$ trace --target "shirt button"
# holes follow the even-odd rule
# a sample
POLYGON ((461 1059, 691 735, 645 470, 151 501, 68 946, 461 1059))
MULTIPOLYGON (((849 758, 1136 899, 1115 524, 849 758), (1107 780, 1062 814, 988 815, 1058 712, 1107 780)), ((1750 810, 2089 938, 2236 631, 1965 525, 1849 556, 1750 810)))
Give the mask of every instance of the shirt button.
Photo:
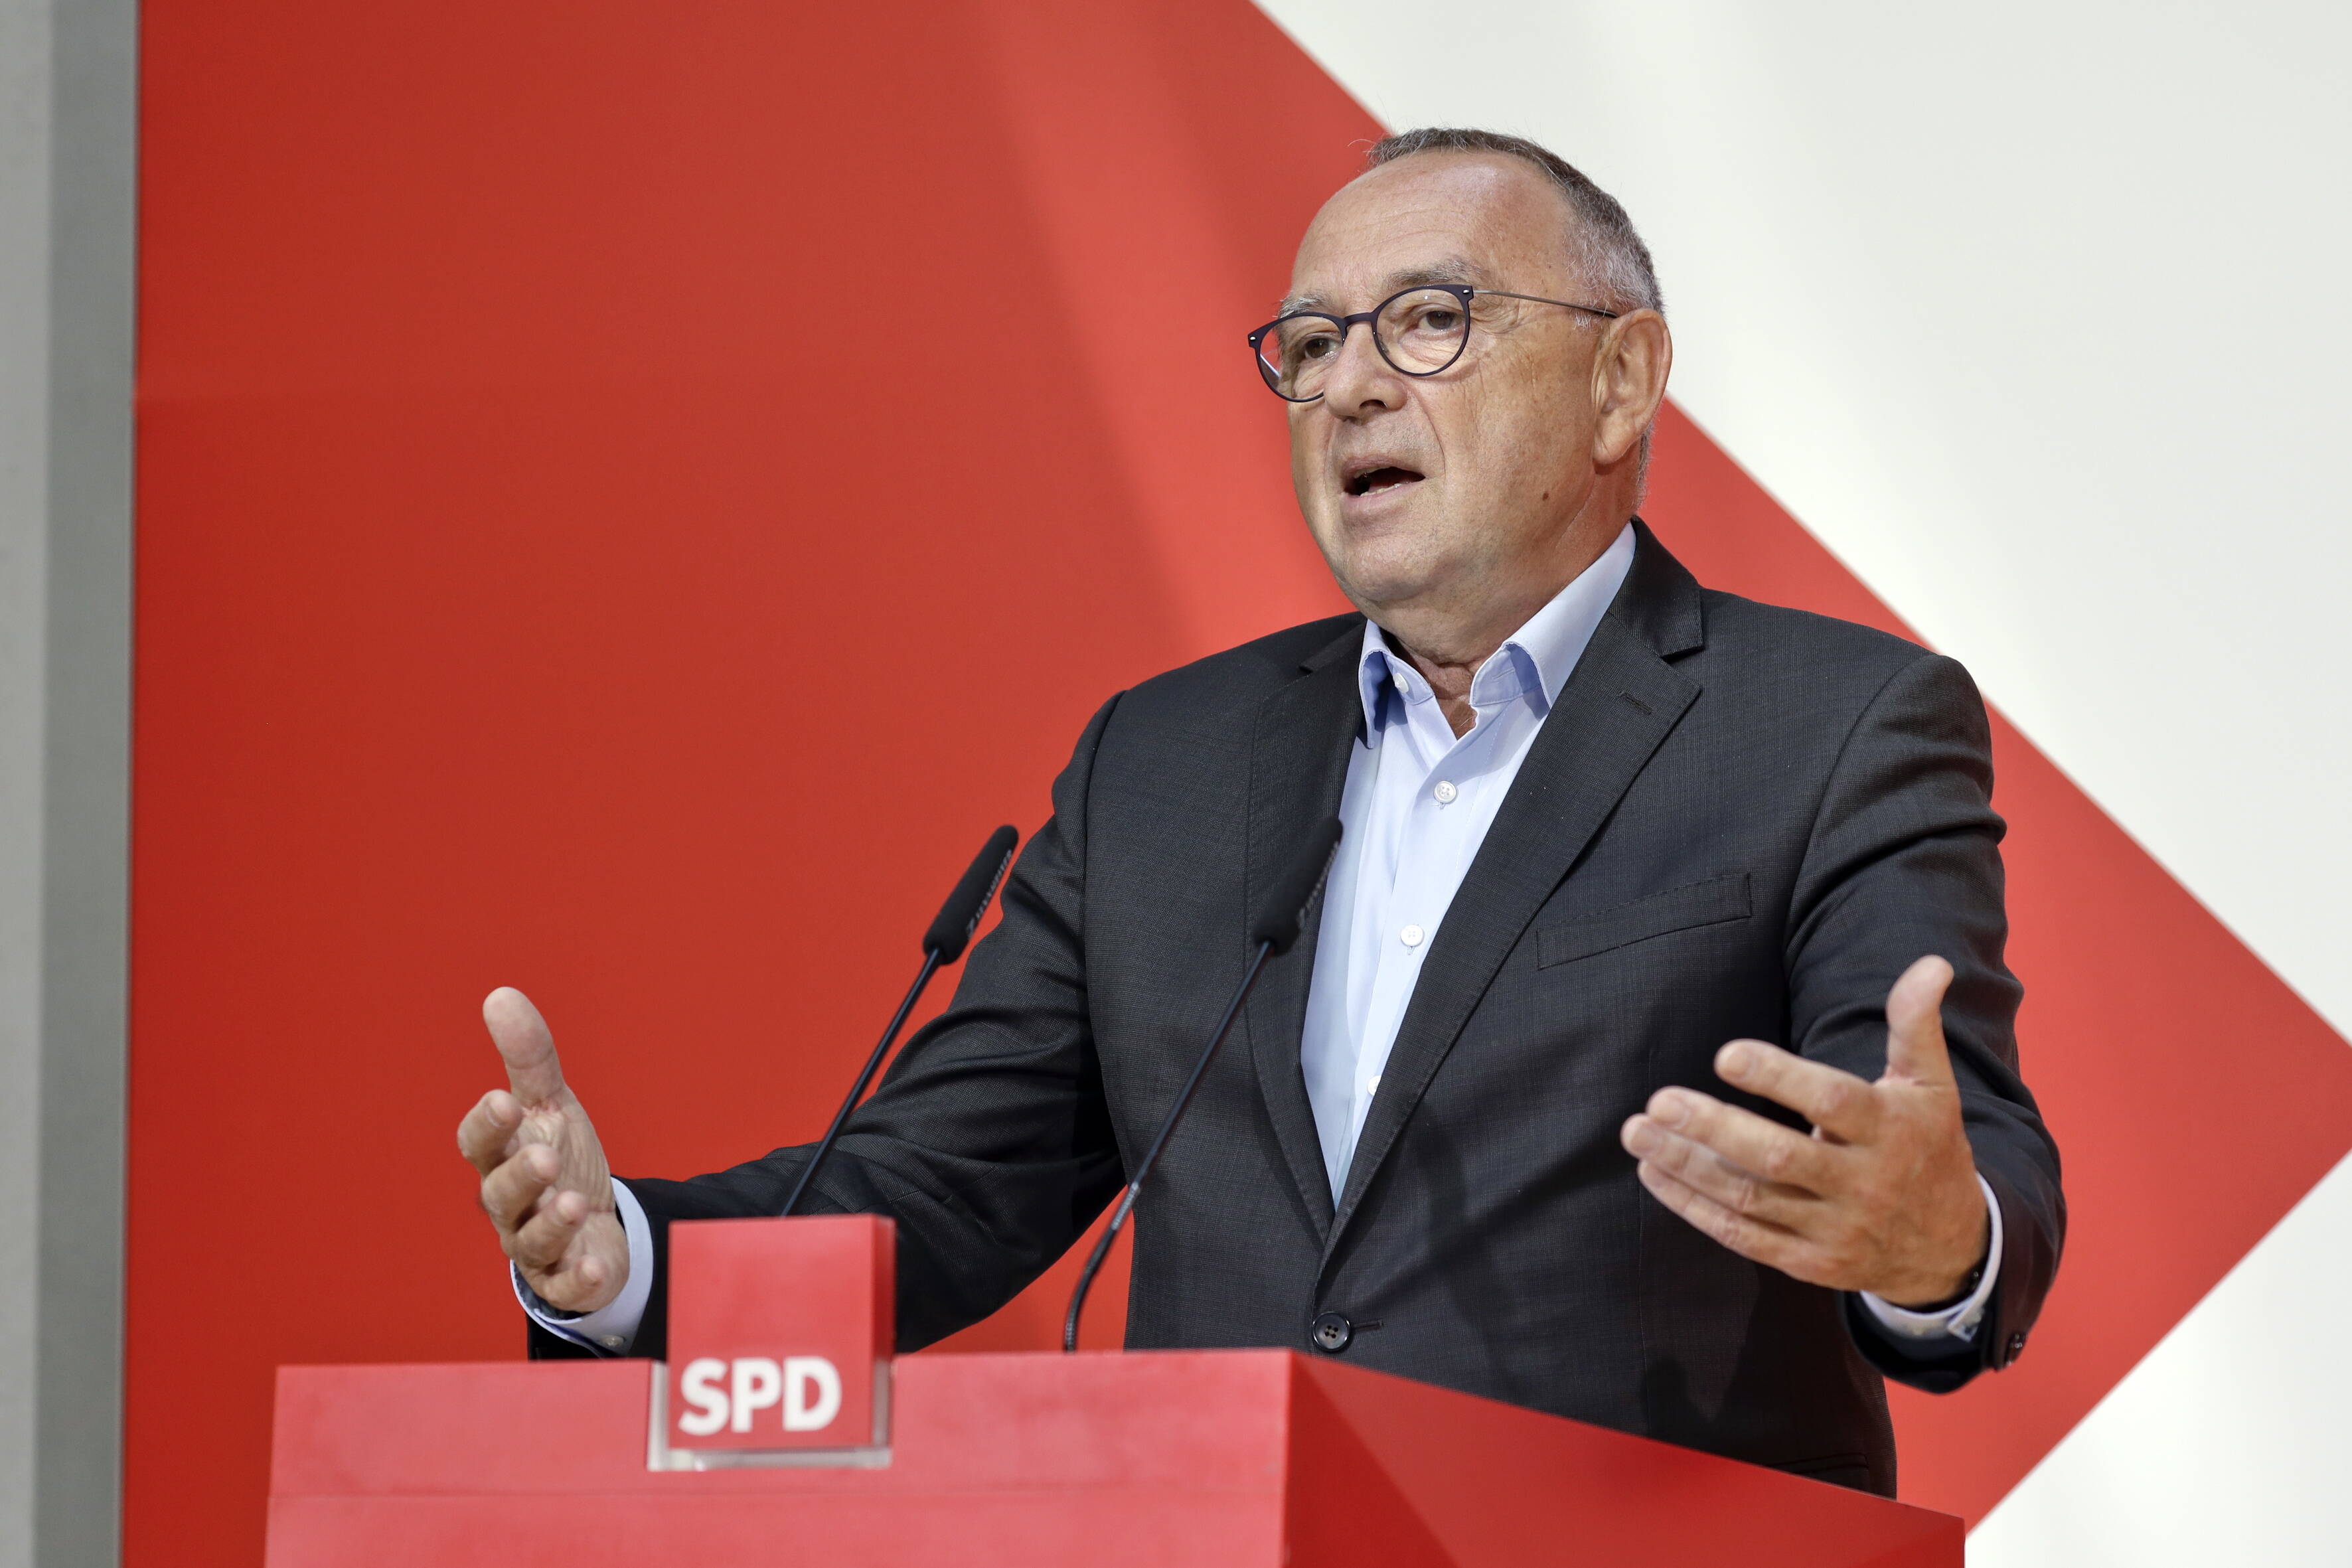
POLYGON ((1400 933, 1401 939, 1405 945, 1411 948, 1417 948, 1424 939, 1425 933, 1423 928, 1418 925, 1405 925, 1400 933))
POLYGON ((1366 1086, 1367 1094, 1376 1093, 1381 1080, 1381 1075, 1376 1074, 1370 1076, 1366 1086))
POLYGON ((1439 781, 1434 787, 1432 794, 1439 804, 1450 804, 1457 798, 1459 792, 1457 786, 1449 781, 1439 781))
POLYGON ((626 1342, 623 1335, 616 1334, 602 1335, 601 1342, 609 1350, 619 1351, 625 1348, 626 1342))

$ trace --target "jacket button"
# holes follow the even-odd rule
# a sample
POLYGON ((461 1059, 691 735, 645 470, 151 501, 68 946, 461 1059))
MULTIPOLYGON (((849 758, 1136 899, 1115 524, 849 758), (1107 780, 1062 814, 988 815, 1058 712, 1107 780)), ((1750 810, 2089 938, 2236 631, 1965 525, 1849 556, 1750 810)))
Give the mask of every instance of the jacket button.
POLYGON ((1314 1320, 1311 1329, 1311 1343, 1327 1353, 1336 1354, 1345 1351, 1353 1338, 1354 1327, 1347 1317, 1336 1311, 1326 1311, 1314 1320))
POLYGON ((2026 1336, 2024 1332, 2020 1331, 2011 1333, 2007 1344, 2008 1359, 2014 1361, 2021 1352, 2026 1343, 2026 1336))

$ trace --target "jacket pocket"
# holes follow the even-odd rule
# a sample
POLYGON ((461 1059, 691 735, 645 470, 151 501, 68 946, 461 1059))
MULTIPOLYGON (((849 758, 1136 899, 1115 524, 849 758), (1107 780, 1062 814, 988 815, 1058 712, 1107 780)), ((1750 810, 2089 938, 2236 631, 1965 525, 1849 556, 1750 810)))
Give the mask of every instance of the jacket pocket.
POLYGON ((1654 894, 1612 908, 1538 928, 1538 967, 1549 967, 1675 931, 1747 919, 1752 912, 1748 873, 1730 873, 1654 894))

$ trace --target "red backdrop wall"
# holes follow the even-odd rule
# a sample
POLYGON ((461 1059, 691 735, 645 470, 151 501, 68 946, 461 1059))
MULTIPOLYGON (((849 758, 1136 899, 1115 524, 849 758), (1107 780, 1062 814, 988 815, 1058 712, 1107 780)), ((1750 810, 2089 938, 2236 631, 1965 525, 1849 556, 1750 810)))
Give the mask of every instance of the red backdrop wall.
MULTIPOLYGON (((497 983, 534 994, 624 1171, 700 1170, 814 1134, 914 960, 915 935, 989 826, 1040 820, 1050 774, 1104 695, 1156 669, 1339 605, 1288 502, 1280 411, 1244 363, 1241 336, 1281 289, 1297 231, 1379 129, 1246 4, 621 5, 319 6, 278 0, 153 0, 145 7, 127 1553, 134 1565, 258 1560, 272 1368, 283 1362, 499 1358, 520 1353, 513 1303, 451 1131, 497 1071, 475 1007, 497 983)), ((2070 1151, 2078 1247, 2032 1370, 1935 1407, 1903 1405, 1907 1490, 1980 1513, 2342 1150, 2352 1058, 2028 746, 2002 731, 2032 1068, 2070 1151), (2180 974, 2222 967, 2270 1064, 2309 1088, 2257 1147, 2197 1145, 2212 1098, 2114 1070, 2151 1049, 2185 1054, 2218 1019, 2180 974), (2158 1193, 2214 1194, 2185 1220, 2158 1193)), ((1663 433, 1653 520, 1707 581, 1885 623, 1886 612, 1678 415, 1663 433)), ((1057 1321, 1069 1266, 946 1349, 1046 1345, 1057 1321)), ((1088 1320, 1105 1343, 1119 1323, 1116 1281, 1088 1320)))

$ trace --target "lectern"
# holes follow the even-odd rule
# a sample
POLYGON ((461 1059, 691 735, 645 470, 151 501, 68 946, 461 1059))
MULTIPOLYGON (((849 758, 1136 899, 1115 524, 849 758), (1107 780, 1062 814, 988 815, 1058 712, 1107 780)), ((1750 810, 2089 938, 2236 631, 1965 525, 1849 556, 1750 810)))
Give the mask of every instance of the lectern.
POLYGON ((889 1357, 889 1222, 863 1217, 681 1223, 671 1237, 672 1361, 282 1368, 276 1400, 268 1568, 622 1568, 821 1563, 1029 1568, 1122 1563, 1175 1568, 1473 1568, 1539 1563, 1803 1568, 1961 1568, 1959 1520, 1870 1496, 1286 1350, 889 1357))

